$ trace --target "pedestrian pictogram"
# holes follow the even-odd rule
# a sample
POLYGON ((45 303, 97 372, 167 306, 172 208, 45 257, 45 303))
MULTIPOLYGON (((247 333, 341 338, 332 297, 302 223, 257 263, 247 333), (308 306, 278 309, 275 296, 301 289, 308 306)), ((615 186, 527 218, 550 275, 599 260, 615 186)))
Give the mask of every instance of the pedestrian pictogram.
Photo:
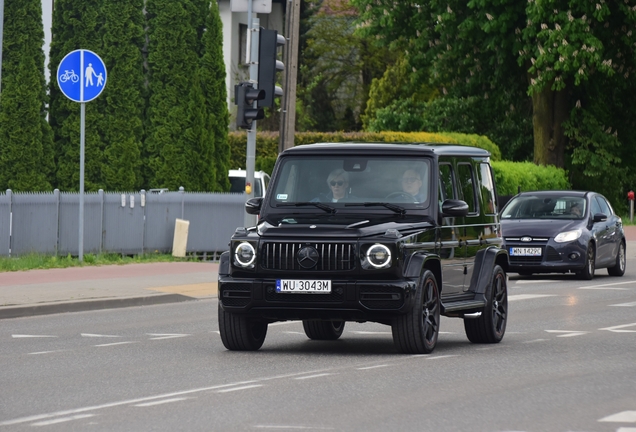
POLYGON ((106 84, 107 76, 107 72, 104 63, 100 57, 92 51, 80 49, 71 52, 65 56, 58 67, 57 78, 58 84, 64 95, 73 101, 78 102, 88 102, 96 98, 103 90, 106 84))

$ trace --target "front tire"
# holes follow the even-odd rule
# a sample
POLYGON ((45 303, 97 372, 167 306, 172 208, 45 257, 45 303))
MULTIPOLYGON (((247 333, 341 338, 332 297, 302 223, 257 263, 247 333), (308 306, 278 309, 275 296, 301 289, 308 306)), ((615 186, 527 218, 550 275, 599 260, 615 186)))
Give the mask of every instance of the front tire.
POLYGON ((219 301, 218 310, 218 316, 219 330, 223 344, 228 350, 243 351, 254 351, 260 349, 264 342, 267 333, 268 323, 250 318, 243 315, 234 314, 224 311, 219 301))
POLYGON ((441 310, 440 296, 438 286, 434 275, 430 270, 426 270, 421 277, 421 283, 416 292, 412 309, 405 314, 395 319, 392 325, 393 340, 396 347, 401 353, 420 354, 427 354, 433 351, 438 340, 441 310))
POLYGON ((498 264, 493 269, 493 274, 492 281, 486 292, 487 305, 479 318, 464 318, 464 326, 467 337, 473 343, 498 343, 502 340, 505 333, 508 311, 507 282, 505 272, 498 264))
POLYGON ((344 329, 345 323, 344 321, 331 321, 309 320, 303 320, 303 326, 306 336, 313 340, 337 340, 342 334, 344 329))
POLYGON ((595 271, 595 249, 593 244, 589 244, 586 253, 585 267, 583 269, 580 273, 578 273, 579 277, 584 280, 589 280, 593 279, 595 271))
POLYGON ((623 276, 625 272, 626 266, 626 247, 624 242, 620 242, 619 249, 616 257, 616 261, 615 266, 608 268, 609 275, 614 276, 623 276))

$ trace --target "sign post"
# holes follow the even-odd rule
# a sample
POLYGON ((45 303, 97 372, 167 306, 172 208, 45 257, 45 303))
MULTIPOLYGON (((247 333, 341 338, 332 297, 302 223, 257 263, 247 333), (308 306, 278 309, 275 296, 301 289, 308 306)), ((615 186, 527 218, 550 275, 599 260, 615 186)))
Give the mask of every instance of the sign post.
POLYGON ((97 54, 89 50, 79 49, 69 53, 63 58, 58 67, 57 76, 58 85, 63 94, 72 101, 80 103, 80 179, 79 226, 79 261, 83 262, 84 208, 84 186, 85 130, 85 104, 99 96, 105 87, 107 76, 105 64, 97 54))

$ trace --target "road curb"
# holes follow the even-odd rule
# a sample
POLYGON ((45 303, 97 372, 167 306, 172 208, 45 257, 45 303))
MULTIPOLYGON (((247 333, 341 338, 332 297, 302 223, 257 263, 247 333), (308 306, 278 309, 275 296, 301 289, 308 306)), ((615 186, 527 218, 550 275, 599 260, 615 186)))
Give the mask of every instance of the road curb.
POLYGON ((54 303, 37 305, 39 304, 15 306, 0 307, 0 319, 4 319, 72 312, 89 311, 116 308, 153 305, 179 302, 197 300, 197 298, 187 296, 179 294, 167 294, 163 295, 157 295, 137 297, 104 299, 54 303))

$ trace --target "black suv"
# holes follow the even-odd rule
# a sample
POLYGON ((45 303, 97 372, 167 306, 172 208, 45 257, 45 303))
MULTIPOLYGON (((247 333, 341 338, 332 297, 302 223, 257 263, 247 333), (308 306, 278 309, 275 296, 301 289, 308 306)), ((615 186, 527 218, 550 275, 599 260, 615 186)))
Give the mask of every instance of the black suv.
POLYGON ((502 247, 495 185, 487 151, 470 147, 439 144, 364 144, 349 143, 304 145, 287 150, 279 155, 265 199, 257 197, 246 202, 246 212, 260 216, 258 226, 249 228, 238 228, 232 237, 229 251, 222 254, 219 269, 219 330, 224 346, 232 350, 258 350, 263 344, 269 323, 287 320, 302 320, 306 336, 318 340, 335 340, 341 336, 346 321, 377 322, 391 326, 395 345, 403 353, 430 353, 435 349, 440 329, 440 316, 463 318, 467 338, 474 343, 497 343, 503 339, 507 320, 507 277, 508 255, 502 247))

